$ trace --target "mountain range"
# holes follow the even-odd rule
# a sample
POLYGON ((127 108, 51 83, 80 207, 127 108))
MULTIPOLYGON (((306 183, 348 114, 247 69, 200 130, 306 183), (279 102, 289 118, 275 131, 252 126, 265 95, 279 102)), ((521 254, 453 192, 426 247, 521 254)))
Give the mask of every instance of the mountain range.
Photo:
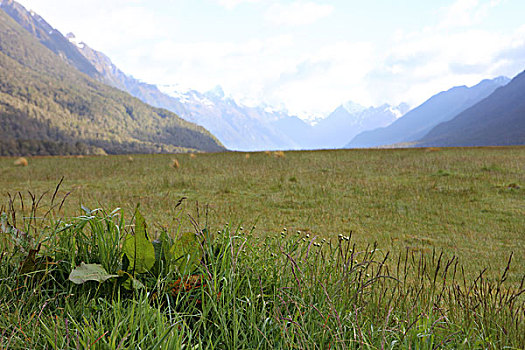
POLYGON ((359 133, 381 127, 385 127, 391 124, 404 115, 409 109, 408 105, 403 103, 398 106, 392 106, 387 104, 377 107, 372 107, 366 108, 360 105, 348 101, 347 103, 340 106, 326 118, 319 121, 315 126, 315 131, 311 137, 314 148, 342 148, 355 136, 359 133))
POLYGON ((350 138, 359 132, 387 125, 396 119, 401 111, 406 111, 406 106, 394 107, 386 105, 376 108, 360 108, 356 110, 346 109, 342 106, 315 125, 311 125, 285 111, 275 110, 266 106, 251 107, 240 104, 231 98, 225 96, 220 87, 204 93, 195 90, 181 91, 169 86, 162 87, 162 92, 157 86, 142 82, 123 72, 103 53, 95 50, 85 43, 78 40, 72 32, 64 36, 34 12, 28 11, 13 0, 3 0, 1 8, 44 45, 72 66, 94 79, 122 90, 150 105, 168 110, 193 123, 203 126, 219 139, 227 149, 249 151, 271 149, 309 149, 343 147, 350 138))
POLYGON ((378 108, 361 108, 357 110, 346 109, 342 106, 313 126, 283 110, 277 110, 264 106, 247 106, 237 103, 232 97, 226 97, 220 85, 205 93, 194 90, 181 90, 171 86, 162 86, 159 90, 157 86, 141 82, 119 70, 106 55, 90 48, 86 43, 76 41, 74 34, 70 33, 66 36, 75 44, 80 52, 96 67, 104 82, 124 90, 151 105, 167 109, 176 113, 186 120, 203 126, 218 138, 229 150, 250 151, 273 149, 301 149, 342 148, 350 138, 359 132, 387 125, 409 109, 406 104, 396 107, 385 105, 378 108))
POLYGON ((99 73, 83 55, 76 55, 69 40, 65 39, 39 16, 26 10, 13 0, 2 0, 0 15, 0 136, 0 155, 19 155, 130 153, 153 153, 191 151, 220 151, 225 149, 218 140, 203 128, 180 118, 175 114, 166 110, 152 107, 122 91, 108 86, 90 77, 99 73))
POLYGON ((254 107, 243 106, 237 103, 231 98, 225 96, 222 90, 219 86, 210 91, 203 93, 193 90, 182 92, 178 90, 170 90, 168 86, 161 88, 168 94, 178 100, 185 110, 179 113, 186 116, 188 120, 204 126, 220 139, 229 149, 248 151, 268 149, 315 149, 342 148, 353 136, 362 131, 388 125, 408 111, 408 105, 404 104, 394 107, 386 104, 379 107, 364 107, 351 102, 343 104, 325 118, 319 120, 316 124, 312 125, 297 117, 289 115, 286 111, 274 110, 266 106, 254 107))
POLYGON ((478 103, 460 113, 449 121, 441 123, 435 127, 417 142, 417 146, 497 146, 525 144, 525 70, 507 84, 498 88, 489 96, 478 103))
POLYGON ((348 148, 366 148, 391 145, 408 145, 417 141, 423 137, 438 124, 451 120, 460 113, 479 102, 490 95, 498 88, 508 83, 510 80, 504 76, 489 80, 484 80, 472 87, 462 86, 454 87, 446 91, 436 94, 419 106, 410 111, 400 118, 388 126, 360 133, 351 140, 346 146, 348 148))
POLYGON ((222 88, 218 86, 210 91, 202 93, 195 90, 182 91, 173 89, 169 86, 161 87, 170 98, 183 107, 178 113, 187 120, 203 126, 216 136, 228 149, 242 151, 249 151, 279 149, 300 149, 300 145, 294 141, 292 137, 273 125, 275 120, 292 118, 284 112, 271 110, 263 107, 251 107, 240 105, 233 99, 224 95, 222 88))
POLYGON ((310 124, 284 110, 277 110, 268 106, 246 106, 225 95, 220 86, 206 92, 177 89, 176 85, 159 87, 142 82, 123 72, 104 54, 93 49, 70 33, 64 36, 33 11, 28 11, 14 0, 0 0, 0 58, 0 115, 3 119, 0 128, 0 154, 22 154, 168 152, 193 150, 218 151, 226 149, 248 151, 275 149, 309 149, 383 147, 409 147, 429 145, 464 145, 525 144, 522 125, 524 114, 520 101, 524 100, 521 74, 512 81, 505 77, 484 80, 472 87, 460 86, 439 93, 411 111, 405 103, 395 106, 386 104, 376 107, 365 107, 350 101, 342 104, 326 117, 310 124), (502 125, 516 125, 507 130, 502 125))

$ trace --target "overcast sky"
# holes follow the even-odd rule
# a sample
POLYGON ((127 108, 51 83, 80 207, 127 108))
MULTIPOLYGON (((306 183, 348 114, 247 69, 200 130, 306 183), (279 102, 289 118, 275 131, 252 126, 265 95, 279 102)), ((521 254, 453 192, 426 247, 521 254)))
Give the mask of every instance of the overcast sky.
POLYGON ((348 99, 364 105, 407 102, 414 107, 436 93, 456 85, 473 85, 483 79, 504 75, 513 77, 525 69, 525 0, 199 0, 17 0, 27 8, 35 11, 64 34, 72 32, 91 47, 107 54, 120 69, 145 82, 161 85, 166 84, 206 91, 218 85, 238 101, 250 104, 265 103, 302 115, 327 113, 348 99))

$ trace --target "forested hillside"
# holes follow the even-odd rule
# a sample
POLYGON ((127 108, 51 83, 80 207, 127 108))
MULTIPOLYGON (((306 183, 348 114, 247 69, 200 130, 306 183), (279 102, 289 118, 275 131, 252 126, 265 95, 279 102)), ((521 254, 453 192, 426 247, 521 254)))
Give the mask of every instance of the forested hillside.
POLYGON ((203 128, 183 120, 173 113, 166 110, 151 107, 123 92, 100 83, 81 73, 43 45, 4 12, 0 12, 0 155, 92 154, 97 153, 160 153, 192 150, 211 151, 220 151, 224 149, 217 139, 203 128))

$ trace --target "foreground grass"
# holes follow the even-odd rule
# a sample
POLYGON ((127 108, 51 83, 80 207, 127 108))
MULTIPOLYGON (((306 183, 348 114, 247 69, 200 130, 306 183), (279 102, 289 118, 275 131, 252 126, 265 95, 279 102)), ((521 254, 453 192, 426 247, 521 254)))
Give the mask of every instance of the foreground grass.
MULTIPOLYGON (((71 192, 60 213, 68 217, 79 215, 80 206, 115 208, 122 205, 129 213, 139 201, 148 220, 155 223, 157 230, 178 225, 174 207, 181 197, 187 197, 188 211, 202 222, 205 216, 210 227, 222 227, 227 220, 249 227, 256 223, 255 235, 261 237, 286 227, 291 231, 298 230, 325 238, 353 234, 353 240, 363 246, 377 242, 384 250, 422 252, 430 255, 433 249, 458 257, 470 278, 475 278, 481 267, 487 267, 486 277, 496 280, 505 267, 509 253, 514 252, 514 262, 509 273, 509 280, 519 284, 525 263, 525 147, 503 148, 421 150, 353 150, 302 152, 285 152, 284 157, 251 152, 248 159, 244 153, 198 154, 194 159, 187 155, 167 155, 127 156, 72 158, 43 158, 29 159, 29 167, 14 167, 12 158, 0 158, 0 192, 9 192, 14 198, 19 190, 27 197, 27 190, 39 195, 54 188, 64 175, 64 181, 58 194, 60 198, 71 192), (180 168, 172 168, 173 159, 178 159, 180 168)), ((183 221, 182 231, 193 230, 192 224, 183 221)), ((18 199, 14 204, 18 212, 23 212, 18 199)), ((26 204, 24 211, 27 216, 31 206, 26 204)))
MULTIPOLYGON (((462 266, 455 257, 435 253, 428 255, 407 250, 390 254, 374 246, 359 246, 348 236, 324 238, 306 233, 286 230, 261 237, 250 230, 228 224, 215 231, 207 226, 201 227, 194 218, 186 218, 182 205, 173 210, 180 224, 160 233, 155 265, 143 273, 132 272, 123 253, 123 241, 133 232, 137 236, 144 225, 131 224, 118 209, 110 213, 85 208, 84 215, 66 220, 57 219, 58 207, 52 205, 57 198, 53 197, 46 213, 19 218, 17 227, 13 225, 14 212, 8 210, 2 217, 0 232, 0 348, 64 349, 343 349, 416 348, 420 349, 495 348, 519 349, 525 347, 525 306, 523 281, 516 287, 507 281, 510 263, 495 281, 487 280, 481 271, 476 279, 466 277, 462 266), (82 262, 101 265, 108 273, 118 276, 102 283, 91 281, 77 285, 68 280, 69 273, 82 262), (192 222, 193 233, 184 244, 199 247, 180 259, 168 259, 168 249, 181 240, 185 220, 192 222), (198 279, 200 283, 183 288, 176 281, 198 279), (129 289, 130 273, 135 276, 138 287, 129 289)), ((35 204, 33 214, 39 211, 35 204)))

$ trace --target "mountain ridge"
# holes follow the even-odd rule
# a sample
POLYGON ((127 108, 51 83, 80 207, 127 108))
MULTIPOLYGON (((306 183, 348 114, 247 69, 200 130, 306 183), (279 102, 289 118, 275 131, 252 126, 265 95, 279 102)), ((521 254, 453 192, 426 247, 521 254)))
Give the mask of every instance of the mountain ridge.
MULTIPOLYGON (((127 92, 143 101, 153 106, 170 110, 186 120, 203 126, 213 134, 228 148, 234 150, 252 151, 267 149, 300 149, 342 147, 348 139, 341 141, 340 130, 346 130, 353 135, 351 117, 341 120, 342 125, 334 126, 331 130, 322 130, 323 125, 328 123, 320 121, 320 125, 312 127, 302 120, 286 112, 260 107, 251 107, 245 106, 225 97, 220 86, 214 90, 202 93, 194 90, 174 93, 165 91, 154 85, 142 82, 122 72, 104 53, 94 50, 84 42, 79 42, 71 32, 64 37, 43 20, 26 27, 34 27, 45 26, 41 31, 29 30, 33 35, 69 63, 95 79, 127 92), (46 30, 55 32, 52 37, 37 34, 46 30), (293 129, 286 126, 294 124, 293 129), (78 60, 78 54, 83 58, 78 60), (89 67, 85 68, 87 60, 89 67), (299 129, 304 133, 298 134, 299 129), (55 39, 58 43, 52 44, 55 39), (334 139, 339 139, 335 144, 334 139)), ((354 104, 346 103, 346 108, 350 109, 349 113, 356 113, 367 108, 354 104)), ((35 14, 23 13, 16 18, 25 18, 25 23, 40 17, 35 14)), ((26 10, 18 4, 18 11, 26 10)), ((14 4, 14 0, 2 0, 14 4)), ((357 125, 357 131, 364 130, 357 125)), ((385 125, 380 123, 374 127, 385 125)))
POLYGON ((472 87, 462 86, 455 86, 446 91, 440 92, 434 95, 417 107, 413 109, 387 127, 367 131, 355 136, 346 146, 348 148, 363 148, 385 146, 389 145, 414 142, 420 139, 434 127, 440 123, 450 120, 460 113, 488 96, 495 90, 502 85, 507 83, 511 80, 505 77, 499 77, 492 79, 485 79, 472 87))
POLYGON ((424 147, 433 146, 490 146, 521 145, 525 144, 525 71, 516 76, 507 84, 496 89, 493 93, 448 121, 438 124, 421 139, 415 145, 424 147))
MULTIPOLYGON (((169 152, 195 150, 219 151, 224 149, 212 135, 202 128, 182 120, 171 112, 149 106, 121 91, 102 84, 85 75, 67 60, 58 56, 5 12, 0 10, 0 113, 2 120, 0 127, 0 153, 4 155, 21 155, 77 153, 83 154, 106 153, 138 153, 169 152)), ((17 6, 16 2, 3 0, 1 4, 3 10, 9 5, 17 6)))

